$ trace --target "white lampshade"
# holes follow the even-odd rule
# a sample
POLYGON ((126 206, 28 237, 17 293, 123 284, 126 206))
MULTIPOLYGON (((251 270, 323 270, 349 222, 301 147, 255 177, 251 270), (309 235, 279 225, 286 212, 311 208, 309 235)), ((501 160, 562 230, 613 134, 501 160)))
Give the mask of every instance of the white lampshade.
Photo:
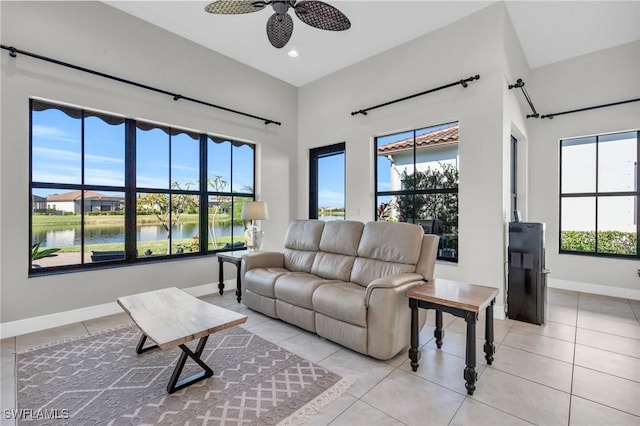
POLYGON ((241 218, 244 220, 264 220, 269 219, 269 216, 267 204, 265 201, 256 201, 252 202, 245 202, 242 209, 241 218))

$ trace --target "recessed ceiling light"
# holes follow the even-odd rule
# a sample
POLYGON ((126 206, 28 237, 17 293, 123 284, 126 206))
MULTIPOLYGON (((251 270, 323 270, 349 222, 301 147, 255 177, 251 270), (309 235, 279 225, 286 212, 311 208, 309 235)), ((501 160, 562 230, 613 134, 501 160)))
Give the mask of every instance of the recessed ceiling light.
POLYGON ((288 52, 288 56, 294 58, 299 56, 299 52, 297 50, 293 49, 289 51, 288 52))

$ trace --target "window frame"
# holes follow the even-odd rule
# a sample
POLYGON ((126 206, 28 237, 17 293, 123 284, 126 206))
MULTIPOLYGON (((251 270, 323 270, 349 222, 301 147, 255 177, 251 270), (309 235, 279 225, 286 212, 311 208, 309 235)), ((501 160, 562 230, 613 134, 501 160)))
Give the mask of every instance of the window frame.
MULTIPOLYGON (((117 114, 111 114, 36 98, 29 98, 29 215, 28 240, 33 246, 33 189, 79 190, 81 194, 80 247, 80 263, 75 264, 33 268, 34 262, 29 255, 28 276, 36 276, 126 266, 151 262, 178 260, 210 255, 220 252, 233 250, 233 248, 209 250, 208 223, 209 219, 208 202, 210 193, 207 183, 208 163, 207 148, 209 138, 228 141, 233 146, 250 145, 253 151, 251 168, 253 173, 251 192, 232 192, 233 174, 231 174, 228 191, 215 192, 229 197, 232 202, 239 197, 256 200, 256 162, 257 144, 219 136, 212 133, 195 131, 167 125, 129 118, 125 118, 117 114), (198 251, 179 253, 171 253, 155 256, 137 256, 137 218, 136 211, 138 193, 155 193, 171 195, 185 194, 199 197, 199 235, 200 246, 198 251), (186 133, 197 137, 199 145, 199 182, 190 190, 171 188, 171 181, 168 189, 140 187, 136 183, 137 173, 136 134, 139 122, 169 131, 169 150, 171 150, 171 132, 186 133), (46 109, 57 109, 73 118, 81 120, 81 182, 76 184, 33 181, 33 113, 40 110, 34 109, 34 102, 47 105, 46 109), (85 191, 106 191, 124 193, 124 245, 125 257, 121 259, 96 262, 86 261, 84 220, 85 212, 85 191), (84 151, 85 140, 84 121, 86 117, 93 115, 124 120, 124 186, 93 185, 84 183, 85 170, 84 151), (72 111, 80 117, 68 115, 66 110, 72 111)), ((231 211, 231 234, 233 243, 233 210, 231 211)), ((233 169, 233 149, 231 149, 230 168, 233 169)), ((169 153, 169 169, 171 174, 171 157, 169 153)))
MULTIPOLYGON (((309 152, 309 219, 318 219, 318 190, 319 186, 318 177, 318 160, 335 155, 343 154, 345 157, 345 174, 344 178, 346 184, 346 143, 344 142, 334 144, 310 149, 309 152)), ((345 221, 346 219, 346 193, 345 195, 345 221)))
POLYGON ((515 215, 518 208, 518 199, 517 195, 518 181, 517 177, 518 169, 517 165, 518 157, 518 141, 515 136, 511 135, 510 138, 510 174, 511 172, 510 181, 510 218, 514 221, 518 220, 515 215))
POLYGON ((640 129, 636 130, 619 131, 594 135, 565 138, 559 140, 558 207, 558 254, 565 254, 605 258, 630 259, 635 260, 640 258, 640 175, 637 168, 640 163, 640 129), (636 214, 636 255, 631 255, 616 253, 598 252, 598 202, 599 198, 614 197, 616 196, 625 196, 636 197, 635 216, 636 214), (635 133, 637 146, 636 149, 635 169, 636 187, 635 191, 599 191, 598 187, 599 171, 599 150, 600 138, 623 133, 635 133), (595 232, 594 252, 571 250, 566 250, 562 248, 562 203, 564 198, 585 198, 587 197, 593 197, 595 201, 594 207, 595 211, 595 222, 594 224, 595 232), (564 193, 562 188, 563 184, 562 180, 563 172, 562 166, 563 162, 563 142, 583 138, 595 138, 595 187, 595 191, 591 192, 570 192, 564 193))
MULTIPOLYGON (((378 191, 378 139, 398 134, 407 133, 412 132, 413 144, 412 149, 414 174, 416 170, 417 149, 415 141, 417 137, 417 132, 427 129, 456 123, 460 126, 460 120, 453 121, 414 129, 401 132, 397 132, 375 136, 373 140, 374 181, 374 200, 373 204, 374 220, 378 222, 378 197, 391 196, 409 196, 414 197, 417 195, 455 194, 458 199, 459 206, 459 182, 455 187, 445 188, 415 189, 415 185, 412 189, 405 190, 385 191, 378 191)), ((445 257, 440 255, 440 250, 444 240, 440 239, 437 257, 438 260, 454 263, 458 263, 460 250, 459 241, 459 232, 457 236, 458 244, 456 252, 456 257, 445 257)), ((412 222, 408 223, 415 223, 416 217, 415 203, 412 203, 412 222)), ((459 209, 458 207, 457 218, 459 224, 459 209)), ((459 147, 458 149, 458 157, 459 155, 459 147)))

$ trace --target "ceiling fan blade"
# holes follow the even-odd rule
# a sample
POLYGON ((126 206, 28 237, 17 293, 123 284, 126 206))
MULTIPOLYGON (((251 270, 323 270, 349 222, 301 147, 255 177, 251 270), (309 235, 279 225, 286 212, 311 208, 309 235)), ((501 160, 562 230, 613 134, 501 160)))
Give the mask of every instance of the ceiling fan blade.
POLYGON ((348 18, 336 8, 326 3, 315 0, 304 0, 297 3, 293 6, 296 14, 300 20, 309 25, 320 29, 334 31, 343 31, 349 29, 351 24, 348 18))
POLYGON ((247 0, 218 0, 212 3, 211 3, 204 8, 206 12, 217 14, 244 14, 259 11, 266 7, 267 3, 263 1, 247 0))
POLYGON ((266 26, 267 35, 270 42, 275 48, 281 48, 286 45, 291 37, 293 30, 293 20, 289 14, 280 14, 274 13, 268 20, 266 26))

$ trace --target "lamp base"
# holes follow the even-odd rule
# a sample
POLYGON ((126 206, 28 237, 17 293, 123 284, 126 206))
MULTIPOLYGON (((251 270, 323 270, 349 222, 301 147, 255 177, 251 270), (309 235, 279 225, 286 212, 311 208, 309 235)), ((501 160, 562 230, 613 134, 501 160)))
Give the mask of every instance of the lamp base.
POLYGON ((245 235, 246 245, 249 251, 260 251, 262 246, 264 232, 255 225, 249 225, 245 231, 245 235))

